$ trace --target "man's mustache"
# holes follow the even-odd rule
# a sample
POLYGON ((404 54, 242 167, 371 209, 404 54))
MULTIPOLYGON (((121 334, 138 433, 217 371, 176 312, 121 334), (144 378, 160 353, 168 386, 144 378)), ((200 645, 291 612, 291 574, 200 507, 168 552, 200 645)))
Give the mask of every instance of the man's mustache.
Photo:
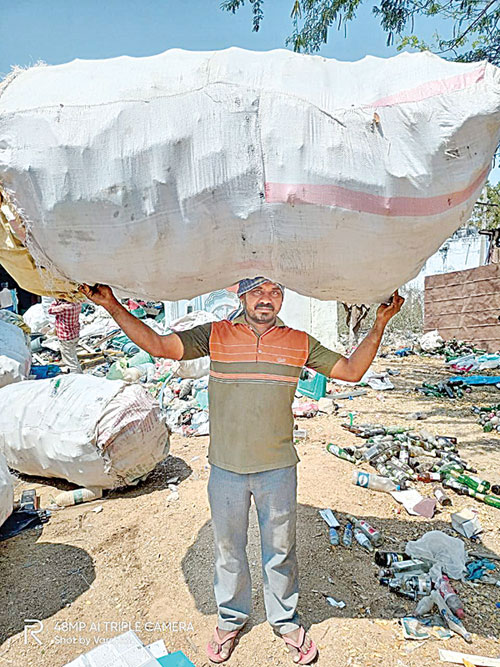
POLYGON ((270 309, 274 310, 274 307, 270 304, 260 303, 255 306, 255 309, 263 308, 270 309))

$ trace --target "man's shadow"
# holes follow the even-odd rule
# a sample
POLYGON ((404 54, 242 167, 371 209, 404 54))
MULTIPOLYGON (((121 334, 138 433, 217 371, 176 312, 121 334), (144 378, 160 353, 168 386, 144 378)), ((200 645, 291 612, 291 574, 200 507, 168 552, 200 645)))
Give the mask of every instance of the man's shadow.
MULTIPOLYGON (((34 529, 30 529, 14 537, 0 542, 0 628, 0 645, 10 637, 23 631, 25 623, 32 626, 34 632, 42 627, 44 619, 48 619, 67 605, 73 602, 91 587, 96 575, 92 558, 85 550, 68 544, 50 543, 37 543, 41 531, 34 529)), ((41 629, 37 636, 43 642, 51 633, 41 629)))
MULTIPOLYGON (((319 508, 299 503, 297 523, 297 550, 300 584, 299 613, 306 628, 332 617, 392 619, 414 614, 416 602, 400 597, 378 582, 379 567, 374 563, 374 555, 364 550, 353 540, 353 547, 330 546, 327 525, 319 515, 319 508), (326 595, 346 603, 344 608, 331 607, 326 599, 326 595)), ((217 613, 213 592, 213 539, 211 522, 207 521, 199 531, 196 539, 187 551, 182 561, 183 574, 198 610, 203 614, 209 615, 217 613)), ((433 520, 385 519, 364 515, 360 516, 384 534, 385 540, 380 549, 386 551, 403 551, 407 541, 418 539, 430 530, 439 530, 457 538, 449 523, 439 520, 438 513, 433 520)), ((259 532, 254 505, 251 506, 247 553, 252 577, 252 590, 253 610, 248 628, 266 621, 263 600, 259 532)), ((486 622, 481 610, 485 598, 479 606, 477 592, 468 584, 452 582, 463 601, 466 609, 466 626, 469 631, 483 636, 496 635, 494 621, 486 622)), ((496 555, 483 546, 465 540, 467 551, 479 551, 496 555)), ((481 595, 491 591, 492 614, 494 610, 494 586, 481 586, 481 595)), ((335 514, 341 524, 340 537, 347 522, 345 514, 335 510, 335 514)), ((496 560, 497 564, 497 577, 500 563, 496 560)))

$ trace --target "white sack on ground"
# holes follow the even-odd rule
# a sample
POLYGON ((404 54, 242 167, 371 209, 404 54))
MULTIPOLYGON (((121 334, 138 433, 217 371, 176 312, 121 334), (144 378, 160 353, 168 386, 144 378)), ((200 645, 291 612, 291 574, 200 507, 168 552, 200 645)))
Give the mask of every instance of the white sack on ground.
POLYGON ((0 452, 0 527, 13 511, 14 491, 14 480, 9 470, 4 456, 0 452))
MULTIPOLYGON (((18 326, 9 323, 0 319, 0 387, 25 380, 29 377, 31 362, 31 351, 27 335, 18 326)), ((2 412, 2 407, 0 403, 0 412, 2 412)))
POLYGON ((5 456, 10 467, 26 474, 48 477, 63 478, 82 487, 114 488, 134 483, 151 471, 169 452, 168 430, 158 404, 143 387, 86 375, 71 374, 49 380, 29 381, 0 389, 0 406, 9 406, 7 410, 0 409, 0 450, 5 456))
POLYGON ((500 70, 488 63, 451 63, 427 52, 382 59, 369 56, 353 64, 286 51, 254 52, 233 48, 217 52, 172 51, 146 58, 122 57, 100 61, 78 60, 58 66, 40 66, 11 74, 0 89, 0 185, 9 192, 27 226, 27 244, 37 263, 77 282, 101 282, 150 299, 184 299, 232 284, 243 276, 266 275, 305 295, 354 303, 379 301, 417 274, 424 262, 468 217, 488 174, 500 131, 500 70))

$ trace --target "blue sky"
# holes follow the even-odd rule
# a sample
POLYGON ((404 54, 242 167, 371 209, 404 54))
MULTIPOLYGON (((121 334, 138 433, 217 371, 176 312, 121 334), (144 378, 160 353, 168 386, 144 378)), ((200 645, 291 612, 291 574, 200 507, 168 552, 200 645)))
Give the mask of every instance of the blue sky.
MULTIPOLYGON (((196 50, 220 49, 233 46, 257 50, 284 48, 284 42, 291 29, 289 17, 293 0, 266 0, 265 5, 265 18, 260 31, 254 34, 251 29, 251 13, 249 5, 233 15, 220 9, 220 0, 10 0, 2 3, 2 36, 0 42, 0 78, 6 75, 13 65, 29 66, 40 60, 50 64, 57 64, 77 58, 91 59, 112 57, 121 55, 142 56, 152 55, 174 47, 196 50)), ((343 31, 330 30, 329 43, 322 48, 321 55, 342 60, 357 60, 369 54, 384 57, 397 54, 396 47, 386 47, 386 36, 371 13, 372 2, 367 2, 358 12, 356 20, 348 26, 346 39, 343 31)), ((446 25, 435 21, 421 21, 417 26, 419 34, 429 41, 436 28, 446 31, 446 25)), ((500 169, 496 168, 490 180, 500 180, 500 169)))

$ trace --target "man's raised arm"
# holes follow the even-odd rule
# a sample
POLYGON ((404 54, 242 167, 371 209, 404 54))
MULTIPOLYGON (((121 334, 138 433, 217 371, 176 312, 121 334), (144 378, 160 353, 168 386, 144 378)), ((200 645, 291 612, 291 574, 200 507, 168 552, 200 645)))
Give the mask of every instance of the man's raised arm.
POLYGON ((162 336, 142 322, 123 307, 115 297, 111 289, 104 285, 97 285, 93 287, 84 284, 80 286, 81 292, 93 302, 104 307, 122 330, 135 344, 155 357, 164 357, 180 361, 184 353, 184 347, 180 337, 175 334, 166 335, 162 336))
POLYGON ((404 302, 404 298, 399 295, 397 291, 393 294, 389 304, 381 304, 378 309, 373 327, 349 358, 341 357, 334 366, 330 374, 330 377, 350 382, 358 382, 363 376, 370 366, 378 350, 386 326, 389 321, 401 308, 404 302))

